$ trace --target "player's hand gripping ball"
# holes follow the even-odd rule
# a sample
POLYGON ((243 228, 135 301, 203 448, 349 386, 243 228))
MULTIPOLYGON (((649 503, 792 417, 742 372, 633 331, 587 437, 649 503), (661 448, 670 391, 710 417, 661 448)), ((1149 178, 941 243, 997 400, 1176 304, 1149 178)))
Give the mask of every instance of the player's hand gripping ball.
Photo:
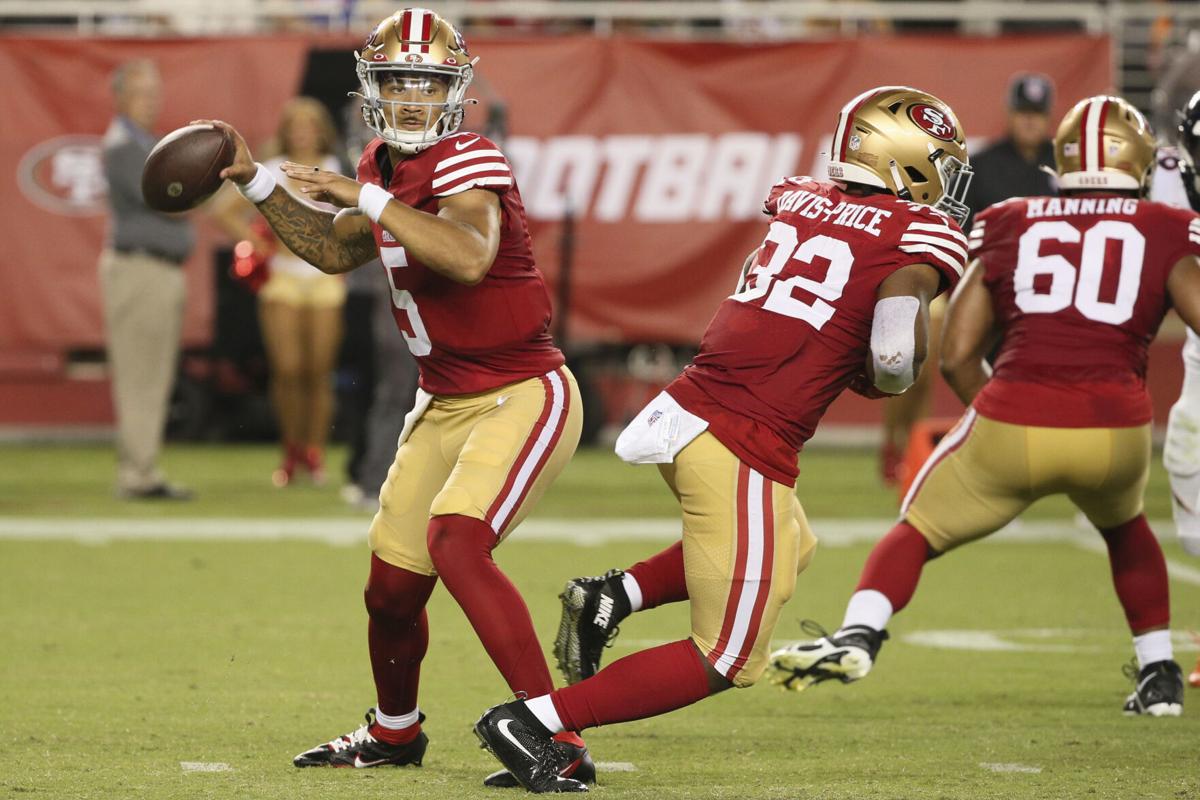
POLYGON ((188 125, 169 134, 158 143, 148 156, 143 169, 142 182, 142 193, 147 206, 157 211, 178 212, 190 210, 203 202, 219 189, 222 183, 221 171, 233 163, 237 146, 228 131, 219 126, 205 123, 188 125))

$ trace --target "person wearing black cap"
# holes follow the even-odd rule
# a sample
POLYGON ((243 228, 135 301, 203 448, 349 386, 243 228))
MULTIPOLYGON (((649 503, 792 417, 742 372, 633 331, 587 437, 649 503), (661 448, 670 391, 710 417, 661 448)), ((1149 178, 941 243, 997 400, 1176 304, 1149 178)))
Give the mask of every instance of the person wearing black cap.
POLYGON ((1052 178, 1041 167, 1053 167, 1053 145, 1049 138, 1050 114, 1053 103, 1053 84, 1047 76, 1035 73, 1024 73, 1014 76, 1010 83, 1008 95, 1008 126, 1006 136, 971 158, 975 174, 967 199, 973 216, 984 208, 1012 197, 1052 195, 1056 193, 1052 178))

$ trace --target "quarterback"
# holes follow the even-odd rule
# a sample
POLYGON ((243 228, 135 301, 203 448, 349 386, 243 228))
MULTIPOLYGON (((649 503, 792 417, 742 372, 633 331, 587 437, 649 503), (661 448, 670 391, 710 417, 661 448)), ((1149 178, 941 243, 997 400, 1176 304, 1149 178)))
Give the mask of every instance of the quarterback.
MULTIPOLYGON (((429 10, 409 7, 381 21, 357 56, 364 119, 377 136, 364 150, 354 179, 296 163, 282 167, 306 197, 343 208, 338 214, 320 212, 274 184, 269 172, 254 162, 239 136, 236 162, 223 172, 253 202, 288 248, 328 273, 346 272, 378 257, 389 281, 395 322, 420 367, 420 389, 370 528, 371 563, 365 591, 369 652, 378 699, 364 726, 295 756, 295 766, 370 767, 421 763, 427 744, 417 700, 421 663, 429 643, 425 606, 439 576, 463 610, 512 692, 536 696, 552 691, 553 683, 522 597, 493 561, 492 550, 520 523, 574 453, 582 429, 579 392, 548 332, 550 304, 541 274, 535 267, 521 197, 506 158, 496 144, 477 134, 458 132, 474 63, 461 36, 448 22, 429 10)), ((579 736, 565 731, 554 743, 554 757, 566 788, 583 789, 595 771, 579 736)), ((517 785, 502 772, 488 780, 517 785)))
POLYGON ((924 464, 903 503, 901 520, 872 550, 838 632, 772 653, 770 679, 795 689, 833 677, 848 682, 866 676, 878 655, 891 616, 905 607, 915 591, 925 562, 1000 529, 1040 497, 1064 493, 1099 531, 1107 546, 1114 586, 1132 633, 1137 665, 1134 690, 1124 702, 1125 714, 1180 715, 1183 701, 1182 671, 1174 660, 1169 628, 1168 576, 1162 551, 1143 514, 1143 494, 1149 471, 1151 406, 1145 383, 1148 346, 1167 311, 1173 306, 1192 330, 1200 330, 1200 216, 1145 199, 1155 163, 1155 140, 1143 115, 1121 98, 1098 96, 1079 101, 1060 123, 1054 145, 1061 197, 1019 198, 992 206, 978 215, 970 237, 971 264, 950 302, 942 351, 942 373, 969 410, 924 464), (1003 342, 992 373, 982 358, 1002 334, 1003 342))
POLYGON ((568 582, 556 652, 570 686, 491 708, 476 722, 476 735, 526 787, 540 792, 557 778, 553 735, 667 713, 727 689, 752 685, 764 673, 773 626, 817 544, 795 495, 798 456, 830 402, 847 387, 872 395, 900 393, 912 384, 924 360, 929 301, 958 281, 967 258, 967 240, 954 220, 965 217, 964 197, 971 176, 962 129, 952 111, 937 98, 915 89, 891 86, 872 89, 852 99, 839 114, 828 182, 802 177, 784 179, 771 189, 764 206, 770 221, 763 245, 748 257, 739 286, 718 308, 692 364, 636 417, 618 439, 617 454, 630 463, 655 463, 683 510, 683 540, 627 572, 568 582), (689 637, 630 655, 597 672, 600 652, 622 618, 634 610, 690 598, 691 628, 689 637))

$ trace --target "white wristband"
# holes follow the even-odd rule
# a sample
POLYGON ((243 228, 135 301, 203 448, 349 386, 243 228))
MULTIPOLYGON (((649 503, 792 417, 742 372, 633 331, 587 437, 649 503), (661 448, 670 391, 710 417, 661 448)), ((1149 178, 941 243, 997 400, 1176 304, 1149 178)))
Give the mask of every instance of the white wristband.
POLYGON ((394 198, 387 190, 379 186, 369 183, 363 185, 358 198, 358 208, 377 224, 386 206, 394 198))
POLYGON ((256 205, 266 200, 276 187, 277 182, 273 174, 261 163, 256 162, 257 171, 252 179, 244 185, 235 183, 235 185, 244 198, 256 205))

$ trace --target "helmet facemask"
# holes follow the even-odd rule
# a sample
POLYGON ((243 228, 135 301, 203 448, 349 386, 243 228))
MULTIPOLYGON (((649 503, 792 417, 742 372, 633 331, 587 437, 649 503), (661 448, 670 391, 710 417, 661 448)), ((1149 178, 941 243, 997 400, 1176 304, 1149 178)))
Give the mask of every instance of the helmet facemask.
POLYGON ((471 65, 455 68, 424 64, 398 65, 394 63, 374 64, 360 57, 357 70, 363 92, 355 94, 363 99, 362 113, 365 123, 390 146, 407 155, 418 153, 457 130, 462 123, 466 101, 464 96, 472 78, 471 65), (408 126, 420 116, 420 129, 408 126))
POLYGON ((965 223, 971 211, 966 202, 967 195, 974 173, 969 164, 941 150, 938 150, 931 154, 931 159, 939 175, 943 192, 940 198, 932 204, 932 207, 948 215, 961 225, 965 223))

